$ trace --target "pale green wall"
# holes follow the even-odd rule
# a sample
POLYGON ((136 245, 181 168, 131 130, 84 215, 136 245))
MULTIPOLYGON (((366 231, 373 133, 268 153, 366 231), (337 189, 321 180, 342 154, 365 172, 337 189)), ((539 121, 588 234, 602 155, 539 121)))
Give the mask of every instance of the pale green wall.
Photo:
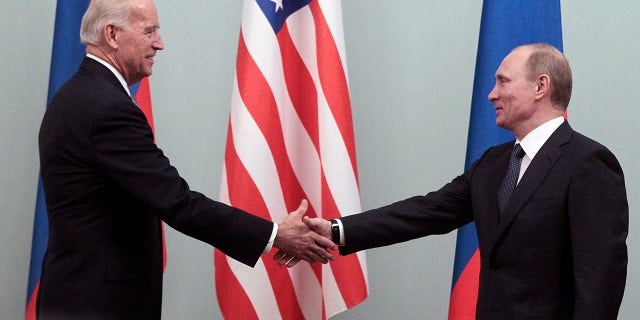
MULTIPOLYGON (((342 5, 363 207, 367 209, 439 188, 463 169, 481 5, 480 1, 453 0, 447 1, 369 1, 345 1, 342 5)), ((157 56, 151 87, 158 143, 193 188, 217 199, 241 11, 241 1, 175 1, 157 0, 166 50, 157 56)), ((0 1, 0 118, 0 319, 21 319, 25 300, 38 169, 36 133, 45 107, 55 7, 55 1, 0 1)), ((640 169, 636 164, 640 154, 632 145, 637 145, 640 91, 637 87, 640 46, 640 1, 608 1, 562 1, 564 48, 574 72, 574 92, 568 116, 574 128, 605 144, 617 155, 625 171, 631 212, 629 244, 630 261, 628 283, 620 319, 636 319, 640 292, 638 216, 635 209, 640 203, 640 169)), ((453 233, 368 251, 370 296, 363 304, 333 319, 446 319, 455 241, 453 233)), ((163 319, 220 319, 213 284, 213 255, 210 247, 168 229, 167 234, 169 262, 165 277, 163 319)))

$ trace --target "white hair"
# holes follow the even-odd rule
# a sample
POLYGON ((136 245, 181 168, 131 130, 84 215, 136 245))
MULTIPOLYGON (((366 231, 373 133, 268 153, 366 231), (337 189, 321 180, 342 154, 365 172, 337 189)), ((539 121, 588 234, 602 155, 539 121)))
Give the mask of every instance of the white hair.
POLYGON ((102 33, 104 27, 109 24, 113 24, 117 27, 122 28, 126 25, 129 18, 131 5, 129 0, 92 0, 82 19, 80 30, 80 36, 82 44, 91 44, 96 45, 101 41, 103 36, 102 33))

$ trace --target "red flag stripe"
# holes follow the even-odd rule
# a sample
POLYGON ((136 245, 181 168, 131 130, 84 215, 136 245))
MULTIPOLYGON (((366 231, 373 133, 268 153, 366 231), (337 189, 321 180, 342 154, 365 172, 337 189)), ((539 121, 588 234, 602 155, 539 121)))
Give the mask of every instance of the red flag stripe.
POLYGON ((141 81, 137 92, 135 96, 138 105, 145 115, 147 119, 148 123, 152 130, 154 130, 154 121, 153 116, 151 99, 149 82, 149 78, 145 76, 141 81))
POLYGON ((38 282, 31 296, 28 301, 26 310, 25 315, 25 320, 36 320, 37 318, 36 311, 36 307, 37 297, 39 290, 40 282, 38 282))
POLYGON ((448 319, 454 320, 471 320, 475 319, 476 309, 476 303, 478 295, 478 289, 480 269, 480 257, 479 250, 476 250, 466 267, 465 267, 451 293, 448 319))

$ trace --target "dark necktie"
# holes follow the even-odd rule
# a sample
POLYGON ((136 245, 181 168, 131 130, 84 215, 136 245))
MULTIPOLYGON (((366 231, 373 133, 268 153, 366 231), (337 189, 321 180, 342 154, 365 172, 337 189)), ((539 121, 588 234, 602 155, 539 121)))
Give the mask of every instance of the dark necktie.
POLYGON ((502 213, 512 194, 516 186, 518 177, 519 175, 521 158, 526 154, 518 142, 514 147, 510 157, 509 166, 506 174, 498 192, 498 199, 499 213, 502 213))

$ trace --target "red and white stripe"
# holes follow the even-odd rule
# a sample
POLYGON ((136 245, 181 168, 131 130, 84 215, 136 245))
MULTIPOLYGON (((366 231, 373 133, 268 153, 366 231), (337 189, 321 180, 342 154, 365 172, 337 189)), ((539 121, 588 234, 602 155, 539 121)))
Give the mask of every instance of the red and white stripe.
MULTIPOLYGON (((310 205, 307 215, 331 219, 361 211, 353 130, 349 97, 340 2, 336 0, 314 1, 289 17, 280 32, 276 35, 255 1, 245 0, 236 67, 220 196, 220 200, 275 222, 282 222, 288 212, 295 210, 302 199, 307 199, 310 205)), ((364 252, 338 258, 327 265, 302 263, 291 269, 278 266, 270 256, 263 256, 254 269, 247 267, 215 250, 216 287, 218 300, 224 317, 228 319, 326 319, 363 301, 368 295, 366 261, 364 252)))

